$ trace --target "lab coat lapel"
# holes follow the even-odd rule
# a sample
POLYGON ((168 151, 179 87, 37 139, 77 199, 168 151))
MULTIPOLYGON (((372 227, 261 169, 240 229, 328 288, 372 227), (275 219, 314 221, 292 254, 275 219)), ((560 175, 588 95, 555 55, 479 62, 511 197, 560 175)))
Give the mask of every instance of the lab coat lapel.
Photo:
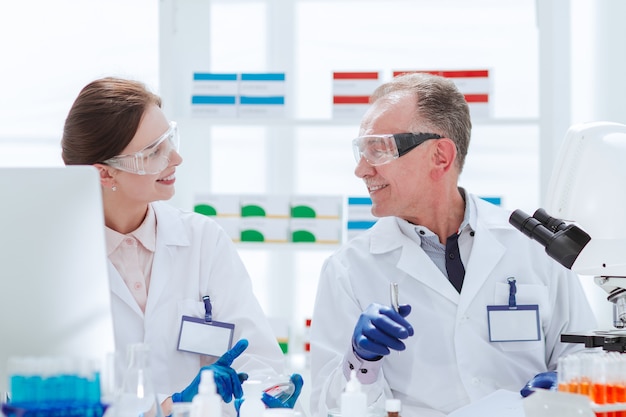
POLYGON ((403 245, 401 256, 397 264, 398 268, 402 270, 417 280, 456 304, 459 302, 459 294, 445 276, 417 243, 414 242, 407 238, 411 243, 403 245))
POLYGON ((184 224, 174 208, 167 206, 167 203, 153 203, 153 207, 157 221, 157 226, 156 247, 153 261, 149 291, 146 306, 146 315, 149 315, 152 310, 158 305, 159 300, 170 280, 178 278, 175 276, 186 270, 186 267, 178 265, 181 258, 176 256, 180 246, 189 246, 190 242, 184 224))
POLYGON ((417 280, 456 304, 459 300, 459 295, 448 280, 418 244, 403 234, 400 229, 395 218, 390 217, 380 219, 374 227, 372 231, 372 243, 371 250, 373 254, 389 252, 401 247, 401 253, 396 265, 400 270, 417 280))
POLYGON ((471 252, 466 267, 466 272, 462 290, 462 295, 459 304, 459 310, 461 314, 467 309, 497 265, 507 250, 494 235, 483 221, 478 220, 471 252))
POLYGON ((122 300, 126 304, 131 308, 131 310, 141 317, 143 318, 143 313, 135 300, 123 279, 113 264, 107 259, 108 274, 111 292, 122 300))

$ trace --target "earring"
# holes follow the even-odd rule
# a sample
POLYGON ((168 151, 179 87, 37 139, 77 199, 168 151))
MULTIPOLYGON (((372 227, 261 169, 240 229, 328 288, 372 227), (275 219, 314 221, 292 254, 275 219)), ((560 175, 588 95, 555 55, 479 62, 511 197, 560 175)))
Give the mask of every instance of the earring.
POLYGON ((117 188, 115 185, 111 187, 111 189, 114 193, 117 189, 117 188))

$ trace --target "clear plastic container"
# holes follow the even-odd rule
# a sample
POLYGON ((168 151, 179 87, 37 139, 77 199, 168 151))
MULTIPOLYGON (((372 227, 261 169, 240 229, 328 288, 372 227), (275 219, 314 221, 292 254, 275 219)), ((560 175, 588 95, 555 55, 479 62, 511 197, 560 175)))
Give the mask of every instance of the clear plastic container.
POLYGON ((290 399, 294 393, 295 387, 291 380, 289 376, 283 375, 272 377, 268 377, 262 380, 262 384, 264 393, 275 398, 276 398, 282 402, 284 402, 290 399))

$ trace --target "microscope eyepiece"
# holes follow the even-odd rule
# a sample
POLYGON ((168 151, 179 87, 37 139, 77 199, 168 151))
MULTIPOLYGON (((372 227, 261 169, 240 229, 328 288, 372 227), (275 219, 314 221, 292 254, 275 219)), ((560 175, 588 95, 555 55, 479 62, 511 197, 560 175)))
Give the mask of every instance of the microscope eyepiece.
POLYGON ((532 217, 520 210, 515 210, 511 215, 508 222, 527 236, 539 242, 545 249, 547 254, 567 268, 571 268, 574 262, 584 247, 590 240, 590 236, 581 229, 573 225, 566 225, 564 221, 550 216, 542 209, 538 209, 532 217))
POLYGON ((534 218, 538 220, 546 227, 555 233, 558 231, 566 229, 567 225, 563 220, 557 218, 551 217, 544 209, 540 208, 535 211, 533 215, 534 218))
POLYGON ((532 239, 536 240, 545 247, 553 236, 553 232, 546 228, 540 221, 533 217, 518 209, 512 213, 509 219, 509 223, 526 235, 532 239))

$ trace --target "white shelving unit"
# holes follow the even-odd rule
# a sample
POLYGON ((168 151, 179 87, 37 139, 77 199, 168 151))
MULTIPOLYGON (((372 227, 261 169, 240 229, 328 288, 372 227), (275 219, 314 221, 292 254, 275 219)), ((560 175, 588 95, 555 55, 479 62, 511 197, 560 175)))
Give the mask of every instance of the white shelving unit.
MULTIPOLYGON (((477 15, 470 34, 462 27, 472 6, 458 0, 451 0, 447 3, 394 0, 387 2, 343 0, 331 2, 320 0, 160 0, 160 90, 166 114, 179 122, 182 140, 181 146, 184 162, 178 170, 177 193, 171 204, 190 209, 195 195, 205 193, 332 194, 365 195, 361 180, 354 178, 350 140, 358 131, 359 120, 332 120, 329 111, 332 94, 330 82, 331 70, 388 70, 396 68, 494 68, 494 118, 474 120, 474 131, 467 164, 462 179, 471 191, 481 195, 499 193, 512 208, 532 210, 539 204, 539 162, 538 72, 536 64, 538 49, 533 0, 502 4, 503 19, 499 20, 477 15), (280 120, 202 119, 191 117, 192 73, 199 72, 284 72, 286 76, 286 117, 280 120), (479 29, 490 25, 496 33, 481 34, 479 29), (460 35, 447 35, 453 25, 459 26, 460 35), (436 23, 444 17, 448 22, 445 31, 436 23), (305 109, 309 98, 315 103, 313 112, 305 109), (363 41, 368 31, 378 36, 363 41), (414 19, 417 9, 421 16, 417 24, 414 19), (236 184, 227 190, 223 189, 225 183, 236 184), (531 104, 519 106, 520 98, 531 104), (380 13, 366 14, 377 7, 380 13), (416 36, 412 43, 404 38, 416 36), (472 35, 477 45, 470 45, 472 35), (506 36, 520 36, 509 41, 506 36), (341 46, 346 53, 336 53, 341 46)), ((292 325, 291 351, 301 350, 305 316, 310 315, 321 261, 337 247, 331 245, 271 244, 245 244, 237 245, 253 279, 255 291, 268 315, 289 319, 292 325)), ((483 0, 482 7, 493 7, 494 3, 483 0)))

